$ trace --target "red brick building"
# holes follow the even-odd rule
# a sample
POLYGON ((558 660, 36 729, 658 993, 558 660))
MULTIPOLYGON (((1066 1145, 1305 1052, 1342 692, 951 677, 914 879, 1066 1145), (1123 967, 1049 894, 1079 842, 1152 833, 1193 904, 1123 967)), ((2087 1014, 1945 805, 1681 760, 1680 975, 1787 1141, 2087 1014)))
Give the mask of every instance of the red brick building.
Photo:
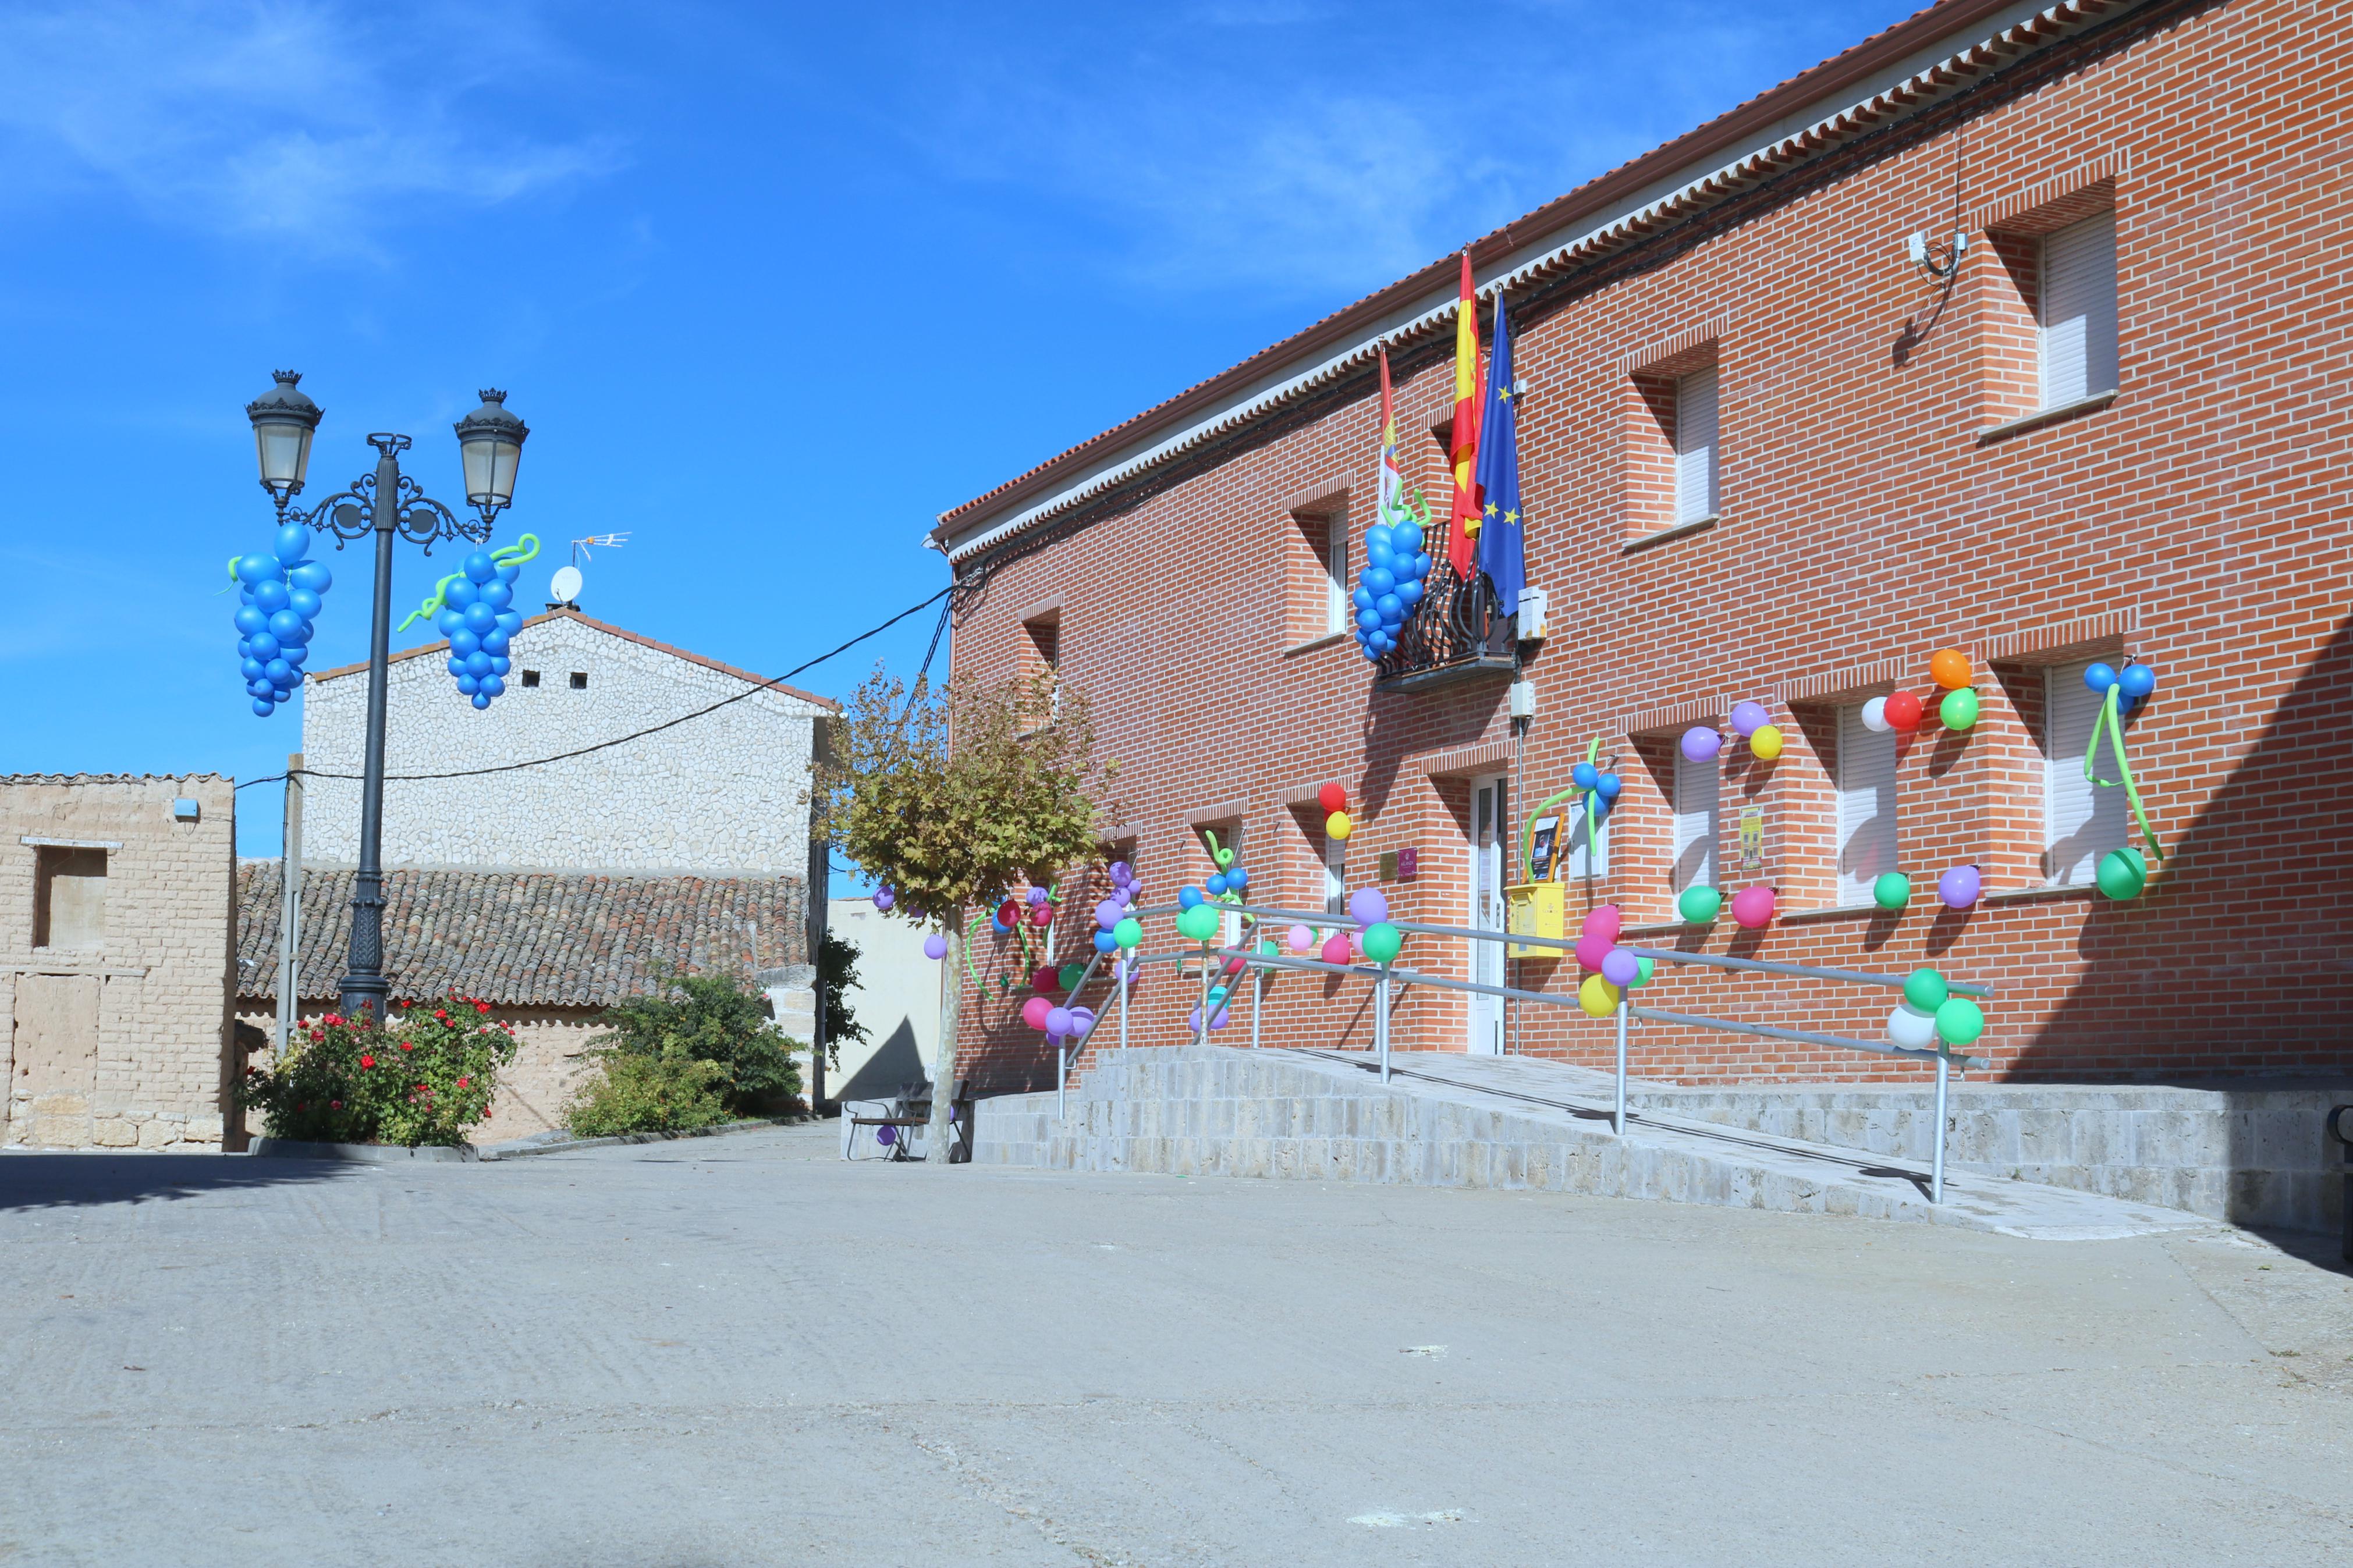
MULTIPOLYGON (((2291 0, 2073 0, 2051 7, 1947 0, 1471 246, 1484 319, 1504 291, 1515 337, 1530 584, 1548 597, 1547 632, 1376 671, 1337 618, 1374 495, 1379 348, 1395 368, 1409 475, 1443 508, 1458 260, 1451 256, 944 516, 934 537, 969 587, 955 621, 955 669, 987 678, 1047 662, 1090 698, 1121 799, 1108 836, 1135 858, 1155 901, 1210 871, 1198 830, 1239 837, 1256 901, 1321 909, 1328 889, 1318 785, 1345 784, 1360 826, 1345 848, 1345 886, 1381 885, 1402 919, 1489 924, 1529 806, 1564 788, 1595 737, 1625 783, 1603 866, 1577 861, 1567 911, 1615 900, 1643 943, 1899 973, 1923 963, 1999 988, 1978 1050, 2005 1077, 2093 1079, 2345 1069, 2353 826, 2347 330, 2350 5, 2291 0), (2167 858, 2137 901, 2111 902, 2089 885, 2097 855, 2127 840, 2122 793, 2084 784, 2087 662, 2132 658, 2160 677, 2126 735, 2167 858), (1703 771, 1677 756, 1676 736, 1746 700, 1768 706, 1788 746, 1768 766, 1736 739, 1703 771), (1770 929, 1680 923, 1676 890, 1691 880, 1778 889, 1770 929), (1948 647, 1971 658, 1982 718, 1965 734, 1936 726, 1929 656, 1948 647), (1859 705, 1900 688, 1929 699, 1933 717, 1908 740, 1862 729, 1859 705), (1978 865, 1987 892, 1966 912, 1936 900, 1940 870, 1978 865), (1897 868, 1916 890, 1901 915, 1873 907, 1870 877, 1897 868), (1968 243, 1949 282, 1906 254, 1915 234, 1940 260, 1957 230, 1968 243), (1533 685, 1533 717, 1510 715, 1513 680, 1533 685)), ((1602 1059, 1609 1029, 1572 1009, 1477 1002, 1421 987, 1397 1004, 1397 1044, 1602 1059)), ((1644 988, 1648 1005, 1879 1038, 1889 994, 1683 968, 1644 988)), ((1690 1079, 1916 1077, 1913 1064, 1748 1037, 1641 1027, 1636 1070, 1690 1079)), ((1291 974, 1270 990, 1268 1044, 1365 1043, 1366 986, 1291 974)), ((1020 991, 964 1008, 965 1071, 1010 1081, 1051 1058, 1016 1016, 1020 991)), ((1177 1041, 1195 989, 1163 967, 1138 986, 1137 1043, 1177 1041)), ((1573 992, 1576 963, 1518 959, 1513 984, 1573 992)), ((1464 974, 1462 943, 1414 938, 1409 963, 1464 974)))

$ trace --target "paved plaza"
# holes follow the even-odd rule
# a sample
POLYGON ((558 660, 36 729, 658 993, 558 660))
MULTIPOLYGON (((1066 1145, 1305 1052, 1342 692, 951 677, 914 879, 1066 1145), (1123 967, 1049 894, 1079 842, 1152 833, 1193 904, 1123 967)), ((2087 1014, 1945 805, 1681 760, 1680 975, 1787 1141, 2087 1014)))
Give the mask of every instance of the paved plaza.
POLYGON ((828 1125, 479 1164, 345 1166, 218 1156, 1 1155, 0 1564, 397 1565, 1067 1564, 2190 1564, 2323 1562, 2353 1553, 2353 1283, 2311 1237, 2287 1247, 2219 1228, 2096 1242, 2045 1242, 1949 1228, 1545 1194, 839 1163, 828 1125))

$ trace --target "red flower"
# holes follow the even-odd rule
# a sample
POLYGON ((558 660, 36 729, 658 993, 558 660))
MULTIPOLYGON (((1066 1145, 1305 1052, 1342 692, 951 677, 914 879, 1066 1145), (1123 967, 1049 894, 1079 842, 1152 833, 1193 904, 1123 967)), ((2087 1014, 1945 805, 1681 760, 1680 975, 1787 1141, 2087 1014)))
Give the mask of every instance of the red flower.
POLYGON ((343 1021, 338 1014, 329 1013, 322 1019, 323 1024, 329 1026, 334 1026, 339 1025, 343 1021))
POLYGON ((492 1113, 490 1110, 486 1109, 483 1113, 483 1117, 486 1121, 491 1119, 492 1113))
POLYGON ((307 1102, 298 1102, 296 1109, 298 1112, 307 1110, 307 1102))
POLYGON ((342 1101, 338 1100, 334 1100, 331 1102, 331 1108, 339 1110, 342 1106, 342 1101))
POLYGON ((375 1066, 375 1058, 372 1054, 363 1054, 359 1059, 359 1064, 363 1069, 371 1068, 375 1066))
POLYGON ((419 1082, 417 1086, 417 1090, 427 1093, 431 1092, 430 1084, 419 1082))
POLYGON ((413 1051, 413 1043, 406 1040, 403 1040, 398 1043, 399 1049, 405 1052, 413 1051))
POLYGON ((462 1089, 468 1087, 470 1083, 470 1077, 459 1077, 457 1081, 457 1087, 462 1089))
POLYGON ((315 1043, 323 1041, 323 1030, 315 1028, 310 1031, 310 1038, 315 1043))
POLYGON ((477 1001, 475 1005, 478 1013, 485 1015, 490 1014, 491 1008, 489 1003, 477 1001))
POLYGON ((438 1019, 446 1022, 448 1016, 446 1009, 437 1009, 434 1016, 438 1019))

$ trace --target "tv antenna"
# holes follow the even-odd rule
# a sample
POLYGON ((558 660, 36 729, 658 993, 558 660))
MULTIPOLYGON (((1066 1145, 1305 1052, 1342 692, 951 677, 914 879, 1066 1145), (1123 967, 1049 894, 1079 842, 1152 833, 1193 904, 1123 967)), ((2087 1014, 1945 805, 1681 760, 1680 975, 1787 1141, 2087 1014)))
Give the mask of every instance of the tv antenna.
POLYGON ((557 570, 551 577, 550 591, 553 596, 548 608, 576 608, 575 601, 584 583, 578 563, 592 557, 593 549, 598 547, 612 549, 625 546, 629 537, 628 531, 581 537, 571 541, 571 562, 557 570))

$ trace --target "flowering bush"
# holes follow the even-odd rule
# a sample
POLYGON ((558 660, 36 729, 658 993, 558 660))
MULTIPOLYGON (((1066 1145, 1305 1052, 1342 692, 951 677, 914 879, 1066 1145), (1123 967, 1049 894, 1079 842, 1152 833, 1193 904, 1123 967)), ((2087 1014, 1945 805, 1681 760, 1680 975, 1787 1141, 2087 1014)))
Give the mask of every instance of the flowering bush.
POLYGON ((727 1074, 721 1064, 680 1054, 637 1056, 615 1052, 607 1056, 600 1072, 583 1085, 565 1113, 567 1129, 578 1137, 596 1137, 634 1132, 681 1131, 713 1125, 728 1120, 723 1096, 727 1074))
POLYGON ((459 1144, 467 1129, 489 1118, 498 1070, 511 1061, 517 1047, 509 1027, 491 1022, 489 1004, 454 993, 432 1008, 397 1002, 386 1027, 328 1013, 293 1037, 288 1055, 266 1070, 249 1067, 237 1096, 241 1106, 264 1112, 267 1135, 281 1139, 342 1142, 378 1142, 411 1146, 459 1144))

